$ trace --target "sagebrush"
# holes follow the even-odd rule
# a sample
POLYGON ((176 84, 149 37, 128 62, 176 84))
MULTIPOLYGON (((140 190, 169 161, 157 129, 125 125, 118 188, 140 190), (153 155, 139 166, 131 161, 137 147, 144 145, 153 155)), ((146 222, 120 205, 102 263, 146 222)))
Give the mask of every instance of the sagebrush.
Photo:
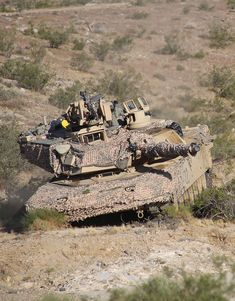
POLYGON ((45 71, 45 69, 37 63, 25 61, 17 59, 13 59, 5 62, 0 69, 0 74, 2 77, 18 81, 21 87, 33 90, 38 91, 42 90, 47 83, 48 83, 51 78, 51 74, 45 71))
POLYGON ((66 109, 69 104, 78 100, 80 96, 80 90, 82 89, 82 85, 81 82, 77 81, 72 85, 72 86, 65 89, 60 88, 56 90, 56 92, 52 95, 49 97, 49 101, 51 104, 63 109, 66 109))

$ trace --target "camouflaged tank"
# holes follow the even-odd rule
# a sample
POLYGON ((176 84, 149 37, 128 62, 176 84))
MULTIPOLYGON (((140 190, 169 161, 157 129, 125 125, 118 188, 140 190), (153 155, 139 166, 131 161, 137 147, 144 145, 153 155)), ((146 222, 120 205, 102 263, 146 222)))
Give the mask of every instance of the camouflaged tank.
POLYGON ((130 211, 136 211, 139 218, 143 217, 145 212, 154 212, 166 204, 177 204, 187 201, 192 202, 197 195, 209 184, 208 177, 212 164, 211 153, 212 141, 207 125, 198 125, 197 127, 181 129, 180 125, 170 120, 152 120, 147 101, 143 98, 127 101, 121 104, 116 101, 106 102, 99 94, 91 97, 85 92, 80 92, 81 99, 69 106, 65 114, 47 124, 42 124, 35 128, 23 133, 19 137, 21 152, 28 161, 52 173, 54 177, 51 182, 41 187, 26 203, 27 210, 42 208, 50 208, 65 213, 70 221, 80 221, 108 214, 130 211))

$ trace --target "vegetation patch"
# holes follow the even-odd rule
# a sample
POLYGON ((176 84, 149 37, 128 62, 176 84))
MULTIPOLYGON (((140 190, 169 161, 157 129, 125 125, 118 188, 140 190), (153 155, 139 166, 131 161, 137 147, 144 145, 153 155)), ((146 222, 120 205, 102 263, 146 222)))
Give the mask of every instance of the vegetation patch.
POLYGON ((77 50, 80 51, 84 49, 85 45, 85 41, 82 39, 76 39, 73 41, 74 47, 73 45, 73 50, 77 50))
POLYGON ((15 31, 13 30, 8 30, 4 28, 0 28, 0 53, 4 54, 5 56, 10 57, 14 49, 15 45, 15 31))
POLYGON ((52 95, 49 98, 49 102, 53 105, 57 106, 59 108, 66 109, 71 102, 75 102, 76 101, 80 98, 80 94, 79 94, 82 87, 82 84, 78 81, 76 81, 72 86, 65 89, 60 88, 56 90, 56 92, 52 95))
POLYGON ((210 47, 215 48, 224 48, 234 42, 234 34, 231 29, 231 27, 228 23, 213 22, 210 27, 209 30, 209 35, 208 37, 210 41, 210 47))
POLYGON ((235 0, 227 0, 227 4, 228 8, 233 9, 235 9, 235 0))
POLYGON ((0 11, 5 12, 11 12, 16 10, 19 11, 31 9, 49 8, 54 7, 68 6, 77 5, 84 5, 92 1, 90 0, 15 0, 11 1, 5 0, 0 5, 0 11))
POLYGON ((165 46, 161 49, 154 52, 158 54, 169 55, 176 55, 179 60, 185 60, 191 57, 192 56, 181 47, 182 43, 178 33, 176 32, 174 32, 167 35, 166 34, 164 38, 165 40, 165 46))
POLYGON ((61 228, 66 226, 66 218, 64 214, 60 213, 55 210, 49 209, 36 209, 26 213, 22 218, 21 220, 22 230, 25 231, 37 231, 41 230, 43 231, 61 228))
POLYGON ((18 94, 14 91, 11 89, 7 89, 1 86, 0 87, 0 105, 2 102, 6 102, 12 100, 12 99, 16 99, 18 96, 18 94))
POLYGON ((171 55, 176 54, 181 51, 181 42, 179 41, 179 37, 177 33, 171 33, 167 35, 166 34, 164 38, 165 40, 165 45, 161 50, 161 54, 171 55))
POLYGON ((58 48, 68 40, 69 33, 67 32, 69 31, 56 30, 52 29, 44 24, 40 26, 38 30, 37 36, 42 39, 48 40, 51 48, 58 48))
POLYGON ((129 50, 131 45, 133 41, 133 39, 130 35, 126 35, 124 36, 120 36, 114 39, 112 46, 112 49, 115 51, 125 51, 129 50))
POLYGON ((140 74, 136 74, 133 70, 129 70, 125 72, 121 72, 121 71, 116 72, 112 70, 107 70, 104 74, 102 78, 98 79, 98 81, 94 84, 93 85, 93 89, 102 93, 109 96, 116 97, 119 101, 123 101, 130 98, 135 98, 140 95, 141 78, 140 74))
POLYGON ((40 65, 32 62, 25 61, 18 59, 13 59, 5 62, 0 69, 0 74, 2 77, 14 80, 17 80, 20 86, 24 88, 33 90, 38 91, 42 90, 47 83, 48 83, 51 78, 51 75, 44 70, 40 65))
POLYGON ((218 188, 214 187, 203 191, 197 198, 193 207, 193 213, 195 217, 201 218, 222 219, 227 221, 231 221, 235 219, 235 179, 230 184, 223 188, 218 188))
POLYGON ((209 11, 213 10, 213 8, 215 7, 211 6, 210 5, 207 1, 203 1, 199 4, 198 9, 204 11, 209 11))
POLYGON ((106 41, 102 41, 99 43, 94 42, 91 48, 91 51, 95 56, 98 60, 103 61, 104 61, 107 55, 111 48, 110 44, 106 41))
POLYGON ((76 54, 72 57, 71 61, 71 65, 73 69, 80 71, 87 72, 93 66, 94 62, 93 58, 85 52, 81 52, 81 53, 76 54))
POLYGON ((8 124, 4 124, 0 125, 0 133, 1 131, 0 140, 0 180, 4 181, 14 177, 20 170, 22 167, 23 163, 20 157, 20 153, 18 144, 17 142, 18 132, 16 124, 12 122, 8 124))
POLYGON ((185 70, 184 66, 183 66, 179 64, 177 64, 176 69, 177 71, 181 71, 185 70))
POLYGON ((214 68, 210 71, 208 75, 204 76, 205 77, 201 79, 200 84, 203 86, 209 87, 215 92, 217 96, 225 98, 230 98, 235 101, 235 76, 232 72, 230 68, 226 67, 218 67, 214 66, 214 68))
POLYGON ((200 274, 192 275, 182 271, 180 279, 174 279, 171 271, 166 271, 166 276, 160 276, 152 279, 141 285, 136 286, 132 291, 128 290, 118 290, 114 291, 108 301, 177 301, 181 300, 188 301, 196 301, 200 300, 209 301, 213 300, 218 301, 229 301, 233 297, 235 290, 233 283, 235 279, 234 267, 231 267, 231 274, 228 282, 228 276, 230 272, 227 273, 221 270, 216 274, 200 274))
POLYGON ((179 96, 180 104, 184 109, 187 112, 194 112, 200 109, 201 108, 205 107, 206 103, 207 105, 207 100, 199 98, 194 97, 191 93, 187 92, 183 95, 179 96))
POLYGON ((187 15, 185 14, 188 14, 190 11, 190 7, 191 6, 187 5, 185 7, 184 5, 183 12, 182 10, 183 14, 187 15))
POLYGON ((165 76, 159 73, 155 73, 153 76, 153 77, 158 79, 162 81, 166 81, 166 80, 165 76))
POLYGON ((131 19, 137 20, 146 19, 147 18, 149 14, 145 12, 138 12, 134 13, 131 17, 131 19))
POLYGON ((196 52, 193 56, 193 58, 199 59, 203 59, 205 56, 205 54, 203 50, 200 50, 196 52))
POLYGON ((30 46, 31 46, 30 49, 30 56, 33 63, 38 64, 42 63, 43 60, 46 54, 46 49, 45 47, 40 45, 40 44, 36 42, 32 42, 30 46))

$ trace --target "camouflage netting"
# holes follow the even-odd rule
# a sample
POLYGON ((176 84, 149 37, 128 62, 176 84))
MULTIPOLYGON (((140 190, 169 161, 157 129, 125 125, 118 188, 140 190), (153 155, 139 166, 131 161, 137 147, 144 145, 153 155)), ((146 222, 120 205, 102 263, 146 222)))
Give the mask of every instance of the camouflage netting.
POLYGON ((59 144, 53 144, 50 148, 50 163, 56 175, 67 172, 69 174, 83 167, 92 166, 100 167, 113 166, 122 169, 126 169, 128 161, 133 154, 135 156, 137 151, 140 151, 141 157, 147 161, 149 159, 153 159, 157 157, 172 158, 179 156, 188 156, 190 152, 190 145, 180 144, 171 144, 167 142, 156 143, 153 137, 147 134, 136 131, 131 131, 124 129, 119 129, 118 133, 112 136, 106 141, 99 141, 95 144, 83 144, 66 141, 60 145, 69 145, 70 147, 69 151, 63 155, 59 155, 56 149, 59 144), (70 165, 66 165, 66 158, 68 157, 72 158, 70 165))
POLYGON ((155 169, 150 166, 140 166, 136 171, 130 174, 126 173, 115 176, 111 181, 94 177, 87 182, 85 181, 77 182, 78 187, 67 187, 50 183, 40 187, 36 194, 27 202, 27 206, 28 210, 39 208, 52 208, 64 213, 68 216, 69 221, 75 221, 84 220, 91 217, 118 212, 142 209, 152 205, 157 206, 161 206, 167 203, 180 202, 184 193, 194 182, 197 178, 193 173, 193 169, 197 168, 201 170, 202 174, 210 167, 210 161, 203 161, 201 152, 195 157, 181 158, 164 167, 164 164, 160 170, 155 169))

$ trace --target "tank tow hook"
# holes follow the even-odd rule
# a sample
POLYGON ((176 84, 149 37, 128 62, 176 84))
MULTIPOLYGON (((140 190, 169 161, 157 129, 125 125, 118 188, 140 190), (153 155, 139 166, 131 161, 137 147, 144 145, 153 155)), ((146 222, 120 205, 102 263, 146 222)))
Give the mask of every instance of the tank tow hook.
POLYGON ((144 217, 144 211, 143 210, 139 210, 137 211, 136 211, 138 219, 143 219, 144 217))

